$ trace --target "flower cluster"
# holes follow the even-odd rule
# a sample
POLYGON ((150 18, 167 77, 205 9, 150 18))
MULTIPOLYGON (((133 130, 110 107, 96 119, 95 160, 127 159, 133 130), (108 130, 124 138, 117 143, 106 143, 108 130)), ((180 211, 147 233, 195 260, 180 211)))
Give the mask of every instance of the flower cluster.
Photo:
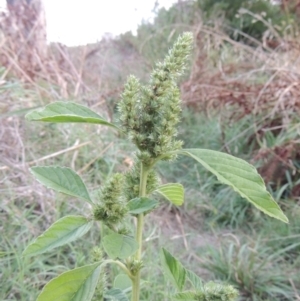
MULTIPOLYGON (((122 197, 124 178, 122 174, 116 173, 104 187, 101 191, 100 196, 100 200, 99 204, 95 206, 93 214, 95 220, 100 220, 110 228, 116 232, 116 225, 121 224, 128 211, 126 204, 123 197, 122 197)), ((124 228, 121 228, 120 231, 123 232, 124 228)))
MULTIPOLYGON (((139 196, 140 190, 139 192, 140 186, 139 188, 140 182, 140 165, 137 160, 132 168, 128 171, 125 174, 124 184, 124 188, 123 193, 126 200, 127 201, 129 201, 139 196)), ((148 175, 147 180, 146 193, 147 195, 156 189, 159 185, 159 178, 154 170, 151 170, 148 175)))
POLYGON ((183 73, 187 59, 191 51, 193 38, 191 33, 184 33, 176 42, 163 62, 157 64, 151 76, 148 86, 142 86, 134 76, 129 77, 125 87, 119 107, 121 124, 131 139, 136 145, 141 152, 141 157, 147 166, 147 160, 156 158, 171 159, 170 152, 181 148, 182 142, 176 139, 177 133, 176 126, 180 119, 179 115, 181 111, 180 102, 180 93, 176 83, 179 76, 183 73))
POLYGON ((230 285, 221 284, 213 282, 209 282, 204 285, 203 292, 199 293, 199 298, 195 300, 204 301, 235 301, 238 295, 238 291, 232 286, 230 285))

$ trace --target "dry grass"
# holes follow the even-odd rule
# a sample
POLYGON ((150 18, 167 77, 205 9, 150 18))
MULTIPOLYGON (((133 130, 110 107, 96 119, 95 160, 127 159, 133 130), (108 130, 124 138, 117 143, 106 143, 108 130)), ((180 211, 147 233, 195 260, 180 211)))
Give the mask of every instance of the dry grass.
POLYGON ((56 98, 67 98, 71 96, 77 96, 82 89, 87 89, 81 78, 81 72, 75 68, 67 48, 60 44, 54 44, 49 48, 46 40, 46 28, 44 11, 39 1, 33 2, 35 3, 29 6, 25 0, 17 5, 9 6, 8 12, 2 12, 0 17, 1 21, 0 30, 1 34, 0 39, 0 62, 6 69, 2 76, 2 80, 8 75, 15 77, 41 90, 43 93, 56 98))
POLYGON ((239 109, 235 117, 240 118, 248 114, 256 114, 267 112, 270 119, 278 113, 282 114, 283 119, 288 114, 299 111, 300 107, 299 92, 300 75, 299 71, 300 63, 299 52, 300 54, 300 45, 296 40, 287 47, 283 39, 276 49, 267 48, 261 43, 255 48, 231 40, 226 36, 220 32, 201 26, 196 31, 196 41, 197 49, 196 58, 190 78, 183 86, 184 99, 187 105, 197 107, 208 111, 213 108, 217 108, 221 109, 225 106, 232 106, 239 109))

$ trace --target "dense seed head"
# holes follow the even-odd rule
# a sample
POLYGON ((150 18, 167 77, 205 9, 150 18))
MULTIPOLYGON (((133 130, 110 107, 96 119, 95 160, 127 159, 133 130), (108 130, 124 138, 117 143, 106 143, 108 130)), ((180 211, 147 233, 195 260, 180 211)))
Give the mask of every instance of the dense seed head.
POLYGON ((130 76, 126 84, 119 107, 120 113, 120 120, 129 137, 144 155, 148 153, 150 158, 164 157, 166 159, 172 159, 171 155, 168 156, 168 152, 181 148, 182 143, 176 140, 177 133, 176 126, 180 120, 180 114, 181 110, 180 103, 180 93, 176 83, 179 76, 183 74, 187 60, 192 48, 193 37, 191 33, 184 33, 176 42, 168 54, 163 62, 157 64, 151 75, 149 84, 143 87, 134 76, 130 76))

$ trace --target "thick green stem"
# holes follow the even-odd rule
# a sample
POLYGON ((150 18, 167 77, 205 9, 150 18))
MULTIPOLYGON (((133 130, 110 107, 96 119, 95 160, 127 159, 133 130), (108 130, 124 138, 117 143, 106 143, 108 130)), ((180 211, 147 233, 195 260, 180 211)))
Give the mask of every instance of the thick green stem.
MULTIPOLYGON (((136 237, 139 247, 137 251, 135 256, 135 260, 136 262, 140 262, 141 261, 142 249, 142 239, 144 220, 144 213, 140 213, 137 218, 136 237)), ((146 192, 147 178, 149 170, 141 163, 140 182, 139 197, 144 197, 146 196, 146 192)), ((140 287, 140 268, 132 280, 132 301, 139 301, 140 287)))

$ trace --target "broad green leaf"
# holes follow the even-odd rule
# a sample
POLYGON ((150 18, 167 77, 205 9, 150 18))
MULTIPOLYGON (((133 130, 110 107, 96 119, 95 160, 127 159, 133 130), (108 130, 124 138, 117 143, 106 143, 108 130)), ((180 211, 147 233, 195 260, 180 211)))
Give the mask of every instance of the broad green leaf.
POLYGON ((110 300, 117 301, 129 301, 129 300, 126 295, 122 290, 117 288, 113 288, 105 292, 104 297, 105 295, 105 298, 110 300))
POLYGON ((129 258, 128 257, 136 252, 138 248, 138 244, 134 238, 116 233, 114 233, 104 236, 103 241, 102 241, 104 249, 110 258, 114 259, 118 258, 123 259, 129 258))
POLYGON ((34 167, 30 169, 31 172, 39 182, 47 187, 59 192, 60 192, 83 199, 91 203, 92 203, 91 199, 85 185, 80 177, 72 170, 70 168, 54 166, 45 166, 43 167, 34 167))
POLYGON ((91 227, 93 222, 84 217, 80 216, 67 216, 60 219, 52 225, 41 235, 24 250, 23 254, 24 256, 31 255, 29 256, 40 254, 52 250, 52 249, 69 243, 79 238, 84 235, 89 231, 91 227))
POLYGON ((162 247, 161 254, 161 259, 163 270, 164 268, 165 275, 169 277, 169 278, 178 289, 180 291, 181 291, 185 283, 186 275, 186 271, 180 262, 175 258, 166 250, 162 247))
POLYGON ((137 198, 133 199, 127 203, 127 205, 130 214, 134 214, 134 215, 150 211, 155 208, 157 207, 158 203, 156 200, 154 200, 143 197, 144 198, 137 198))
POLYGON ((201 280, 200 277, 198 277, 195 273, 191 271, 186 269, 186 276, 187 278, 191 283, 193 287, 196 291, 202 290, 203 289, 203 285, 201 280))
POLYGON ((202 299, 198 298, 197 293, 192 291, 184 291, 186 292, 181 292, 176 294, 172 296, 172 300, 176 300, 193 301, 201 300, 205 300, 207 299, 202 299))
POLYGON ((58 123, 87 123, 100 124, 113 127, 118 128, 117 126, 111 123, 106 121, 99 115, 88 108, 82 105, 72 102, 64 102, 58 101, 60 102, 54 102, 48 105, 41 109, 35 110, 31 112, 26 115, 26 119, 33 121, 40 121, 58 123))
POLYGON ((96 286, 98 282, 101 269, 100 262, 94 264, 81 267, 64 273, 53 279, 47 284, 45 286, 36 301, 89 301, 92 299, 96 286))
POLYGON ((183 204, 184 200, 184 189, 182 185, 177 183, 170 183, 159 186, 155 191, 153 191, 160 194, 175 205, 179 206, 183 204))
POLYGON ((128 275, 124 274, 120 274, 118 275, 117 275, 114 281, 114 288, 120 289, 123 290, 130 288, 132 286, 132 282, 128 275))
POLYGON ((278 219, 288 224, 288 220, 278 205, 273 199, 269 192, 267 191, 263 180, 255 168, 255 167, 243 160, 221 152, 204 149, 185 149, 178 152, 178 153, 192 157, 201 164, 208 170, 217 176, 219 181, 230 186, 244 198, 245 198, 261 211, 270 216, 278 219))

